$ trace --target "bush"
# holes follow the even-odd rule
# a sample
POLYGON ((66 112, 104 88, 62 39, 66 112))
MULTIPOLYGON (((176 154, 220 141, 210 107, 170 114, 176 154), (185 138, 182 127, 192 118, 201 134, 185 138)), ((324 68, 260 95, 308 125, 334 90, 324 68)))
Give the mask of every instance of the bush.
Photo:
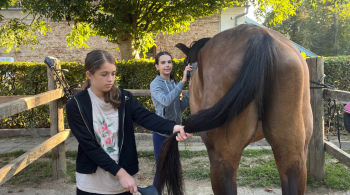
MULTIPOLYGON (((25 62, 18 62, 12 63, 4 62, 0 62, 0 79, 1 87, 0 96, 29 95, 34 95, 47 91, 47 71, 45 63, 25 62)), ((117 62, 117 80, 119 87, 126 89, 149 89, 150 83, 155 77, 157 74, 156 68, 154 66, 154 60, 150 59, 144 60, 131 60, 127 62, 117 62)), ((11 116, 4 119, 0 119, 0 129, 31 128, 40 128, 49 127, 49 108, 46 104, 11 116)), ((71 85, 77 84, 81 84, 86 80, 83 64, 79 63, 75 63, 61 62, 61 69, 69 69, 69 72, 63 72, 66 78, 71 85)), ((182 73, 184 69, 183 60, 174 60, 173 76, 178 82, 182 77, 182 73)), ((148 109, 154 112, 154 108, 150 97, 137 97, 140 103, 148 109)), ((185 121, 189 113, 188 108, 183 117, 185 121)))
POLYGON ((340 56, 336 57, 328 57, 324 58, 324 72, 326 75, 324 82, 324 83, 332 85, 339 90, 341 90, 350 91, 350 56, 340 56))
MULTIPOLYGON (((337 57, 328 57, 324 58, 324 72, 326 75, 324 82, 324 83, 329 84, 335 87, 336 89, 341 90, 350 91, 350 56, 339 56, 337 57)), ((328 132, 329 125, 330 127, 331 125, 331 130, 329 131, 336 131, 336 123, 337 119, 336 117, 332 119, 331 120, 331 124, 329 124, 329 117, 328 119, 329 114, 328 112, 327 105, 325 105, 325 131, 328 132)), ((339 121, 341 130, 345 131, 345 129, 343 121, 343 111, 344 105, 339 105, 340 110, 339 121)), ((332 108, 330 115, 331 114, 332 115, 334 111, 332 108)), ((329 100, 325 100, 325 102, 327 101, 329 100)), ((327 136, 327 134, 324 135, 327 136)))
MULTIPOLYGON (((47 80, 46 65, 43 63, 27 62, 18 62, 12 63, 4 62, 0 62, 0 75, 1 87, 0 96, 27 95, 34 95, 47 91, 47 80)), ((126 89, 149 89, 151 81, 156 77, 157 73, 155 68, 153 59, 142 59, 140 60, 131 60, 127 62, 117 62, 117 81, 120 87, 126 89)), ((36 128, 49 127, 49 109, 46 104, 12 116, 5 119, 0 119, 0 129, 13 128, 36 128)), ((350 56, 340 56, 338 57, 330 57, 324 58, 324 68, 326 76, 325 83, 330 84, 341 90, 345 90, 350 91, 350 56)), ((85 72, 82 63, 75 63, 61 62, 61 67, 70 71, 64 73, 67 79, 72 84, 82 84, 85 80, 85 72)), ((183 63, 183 59, 179 60, 174 59, 173 76, 178 82, 182 77, 184 68, 183 63)), ((154 112, 154 107, 150 97, 137 97, 140 103, 148 109, 154 112)), ((184 123, 190 114, 190 110, 186 109, 183 116, 184 123)))

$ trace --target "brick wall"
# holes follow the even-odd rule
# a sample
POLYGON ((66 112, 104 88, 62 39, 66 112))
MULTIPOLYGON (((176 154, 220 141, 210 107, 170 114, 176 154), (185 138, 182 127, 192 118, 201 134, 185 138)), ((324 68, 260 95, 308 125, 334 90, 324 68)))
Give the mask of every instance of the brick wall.
POLYGON ((157 37, 156 41, 157 45, 156 51, 167 51, 172 54, 173 58, 180 59, 178 58, 183 58, 186 56, 178 49, 174 47, 178 43, 182 43, 188 46, 194 41, 199 39, 208 37, 212 37, 220 32, 220 14, 215 14, 208 17, 204 17, 197 20, 190 24, 190 30, 185 32, 177 33, 172 34, 174 35, 165 35, 161 34, 157 37))
MULTIPOLYGON (((53 31, 48 32, 46 36, 40 35, 38 38, 40 44, 35 46, 35 50, 30 50, 27 45, 22 47, 17 52, 13 51, 9 53, 0 53, 0 57, 14 57, 14 61, 31 61, 42 62, 46 56, 50 56, 57 57, 59 60, 69 62, 83 62, 85 57, 88 52, 97 49, 107 50, 120 61, 120 56, 119 51, 115 49, 117 45, 107 42, 107 38, 97 37, 91 37, 86 43, 91 47, 88 49, 70 49, 67 45, 65 38, 70 31, 72 26, 70 26, 65 22, 56 23, 50 22, 49 23, 53 31)), ((172 35, 166 35, 160 34, 156 39, 157 47, 155 52, 163 51, 167 51, 171 53, 174 58, 183 58, 184 56, 181 51, 173 47, 178 43, 183 43, 189 46, 191 42, 206 37, 211 37, 220 32, 220 14, 215 14, 208 17, 204 17, 191 23, 189 32, 175 33, 172 35)))

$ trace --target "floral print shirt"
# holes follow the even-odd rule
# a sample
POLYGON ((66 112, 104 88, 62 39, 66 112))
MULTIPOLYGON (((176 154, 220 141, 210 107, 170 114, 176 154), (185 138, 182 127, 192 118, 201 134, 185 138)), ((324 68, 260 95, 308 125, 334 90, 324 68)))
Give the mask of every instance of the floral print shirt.
MULTIPOLYGON (((117 163, 119 159, 118 138, 118 110, 115 110, 111 104, 104 102, 97 97, 89 88, 88 90, 90 97, 92 105, 93 119, 93 124, 94 132, 96 136, 97 140, 106 153, 117 163)), ((117 194, 125 192, 125 190, 120 183, 119 178, 113 175, 99 167, 98 166, 96 173, 90 174, 86 174, 76 173, 77 186, 80 190, 91 193, 104 194, 117 194)), ((132 176, 136 179, 135 175, 132 176)))
POLYGON ((94 132, 98 142, 105 151, 109 154, 111 158, 118 162, 118 156, 119 152, 118 145, 118 110, 115 110, 111 104, 102 101, 92 92, 90 88, 88 90, 92 102, 93 118, 93 124, 94 132))

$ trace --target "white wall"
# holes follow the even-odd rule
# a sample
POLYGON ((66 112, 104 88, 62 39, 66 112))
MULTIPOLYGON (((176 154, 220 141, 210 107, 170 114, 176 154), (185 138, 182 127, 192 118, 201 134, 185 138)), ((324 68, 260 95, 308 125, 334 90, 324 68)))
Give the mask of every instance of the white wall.
MULTIPOLYGON (((220 31, 223 31, 233 27, 235 27, 235 19, 234 19, 236 16, 241 14, 245 12, 245 7, 232 7, 225 10, 222 10, 221 15, 221 26, 220 31), (232 17, 233 19, 230 18, 232 17)), ((245 23, 244 22, 244 16, 238 18, 237 25, 245 23)))

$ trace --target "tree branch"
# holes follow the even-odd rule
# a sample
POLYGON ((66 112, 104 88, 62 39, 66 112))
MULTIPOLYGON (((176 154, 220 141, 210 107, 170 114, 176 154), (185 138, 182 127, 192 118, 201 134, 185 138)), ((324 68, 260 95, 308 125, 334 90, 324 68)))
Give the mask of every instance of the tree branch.
POLYGON ((151 4, 152 5, 148 7, 145 14, 143 15, 140 21, 140 23, 143 19, 147 19, 146 18, 151 11, 152 9, 156 4, 156 2, 154 2, 151 4))
POLYGON ((30 13, 27 14, 29 15, 27 15, 23 18, 20 20, 22 21, 30 15, 30 13))

